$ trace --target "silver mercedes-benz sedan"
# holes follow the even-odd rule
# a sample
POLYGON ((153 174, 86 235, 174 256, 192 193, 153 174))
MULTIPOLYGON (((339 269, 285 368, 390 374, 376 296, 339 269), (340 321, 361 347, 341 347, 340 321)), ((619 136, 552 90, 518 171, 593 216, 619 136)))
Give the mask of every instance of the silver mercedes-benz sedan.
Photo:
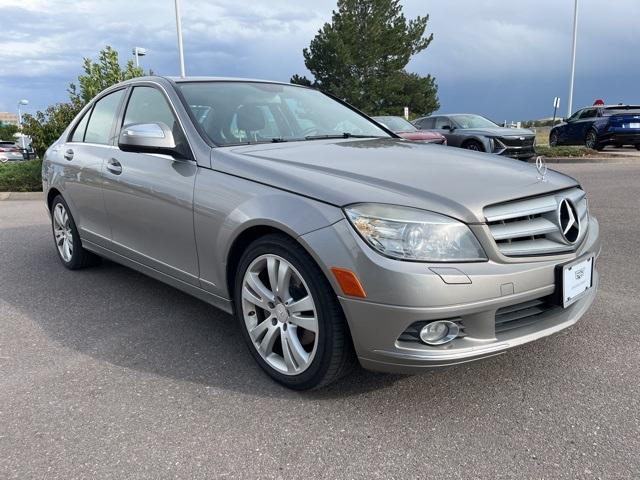
POLYGON ((405 141, 345 103, 313 89, 274 82, 234 79, 145 77, 118 84, 97 95, 47 151, 43 163, 43 185, 56 248, 63 265, 72 270, 88 266, 105 257, 159 279, 235 315, 251 353, 260 366, 277 381, 296 390, 322 386, 344 375, 357 361, 366 368, 390 372, 420 372, 428 368, 484 358, 565 329, 581 318, 594 299, 599 279, 595 264, 600 251, 598 222, 589 214, 586 194, 576 180, 545 168, 501 157, 405 141))

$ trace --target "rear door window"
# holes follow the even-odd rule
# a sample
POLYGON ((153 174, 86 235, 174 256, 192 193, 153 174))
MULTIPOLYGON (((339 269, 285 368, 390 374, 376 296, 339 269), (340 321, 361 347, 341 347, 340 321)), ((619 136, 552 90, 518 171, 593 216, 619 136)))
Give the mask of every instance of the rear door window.
POLYGON ((580 115, 580 120, 595 118, 597 114, 597 109, 593 108, 587 108, 589 109, 584 109, 580 115))
POLYGON ((90 143, 104 144, 107 145, 111 143, 111 135, 119 105, 124 93, 124 88, 115 92, 109 94, 99 100, 95 105, 88 123, 84 139, 85 142, 90 143))

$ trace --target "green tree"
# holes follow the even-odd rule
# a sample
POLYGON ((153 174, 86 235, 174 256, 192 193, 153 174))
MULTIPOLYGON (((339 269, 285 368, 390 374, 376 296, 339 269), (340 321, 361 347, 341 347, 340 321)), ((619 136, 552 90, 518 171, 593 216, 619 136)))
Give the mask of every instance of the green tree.
POLYGON ((43 112, 39 111, 34 115, 24 114, 22 132, 32 138, 34 150, 40 155, 58 138, 81 109, 94 97, 101 91, 124 80, 144 75, 143 68, 135 67, 132 60, 128 60, 124 68, 121 67, 118 58, 118 53, 111 46, 106 46, 99 54, 97 62, 93 62, 90 58, 84 58, 83 65, 84 74, 78 77, 79 87, 71 83, 68 90, 70 101, 56 104, 49 107, 43 112))
POLYGON ((406 105, 415 113, 427 114, 439 108, 436 80, 430 75, 423 77, 405 70, 412 56, 426 49, 433 39, 433 34, 425 35, 429 16, 407 20, 404 15, 399 0, 338 0, 337 11, 333 11, 331 23, 326 23, 303 52, 306 67, 314 77, 314 82, 303 76, 296 75, 290 80, 294 83, 311 84, 334 95, 371 114, 401 114, 406 105))
POLYGON ((48 107, 44 112, 38 111, 34 115, 24 114, 23 119, 22 132, 31 137, 33 149, 41 156, 46 150, 62 133, 77 114, 80 109, 77 105, 71 102, 61 102, 48 107))
POLYGON ((0 121, 0 140, 12 140, 15 133, 17 133, 18 129, 17 125, 11 124, 2 124, 0 121))
POLYGON ((84 75, 78 76, 79 88, 72 82, 69 87, 69 95, 72 102, 82 107, 103 90, 119 82, 144 75, 143 68, 135 66, 132 60, 128 60, 124 69, 120 65, 117 52, 111 46, 106 46, 99 54, 98 62, 94 62, 89 58, 84 58, 83 65, 84 75))

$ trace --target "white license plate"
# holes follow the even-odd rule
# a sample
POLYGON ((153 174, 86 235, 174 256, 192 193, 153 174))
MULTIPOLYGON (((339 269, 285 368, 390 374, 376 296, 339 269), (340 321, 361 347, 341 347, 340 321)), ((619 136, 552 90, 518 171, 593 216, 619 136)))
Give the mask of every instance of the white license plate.
POLYGON ((594 255, 584 257, 563 267, 562 282, 563 280, 563 307, 567 307, 582 297, 592 286, 594 255))
POLYGON ((640 123, 628 123, 629 127, 628 128, 636 129, 640 129, 640 123))

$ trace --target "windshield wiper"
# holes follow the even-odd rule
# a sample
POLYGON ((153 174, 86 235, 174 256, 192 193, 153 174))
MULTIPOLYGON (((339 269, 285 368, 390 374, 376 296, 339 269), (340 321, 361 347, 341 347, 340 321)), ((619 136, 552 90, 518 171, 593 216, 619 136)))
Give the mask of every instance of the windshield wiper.
POLYGON ((347 138, 384 138, 380 136, 370 135, 363 135, 355 134, 348 132, 344 132, 340 134, 309 135, 304 138, 307 140, 332 139, 347 138))

